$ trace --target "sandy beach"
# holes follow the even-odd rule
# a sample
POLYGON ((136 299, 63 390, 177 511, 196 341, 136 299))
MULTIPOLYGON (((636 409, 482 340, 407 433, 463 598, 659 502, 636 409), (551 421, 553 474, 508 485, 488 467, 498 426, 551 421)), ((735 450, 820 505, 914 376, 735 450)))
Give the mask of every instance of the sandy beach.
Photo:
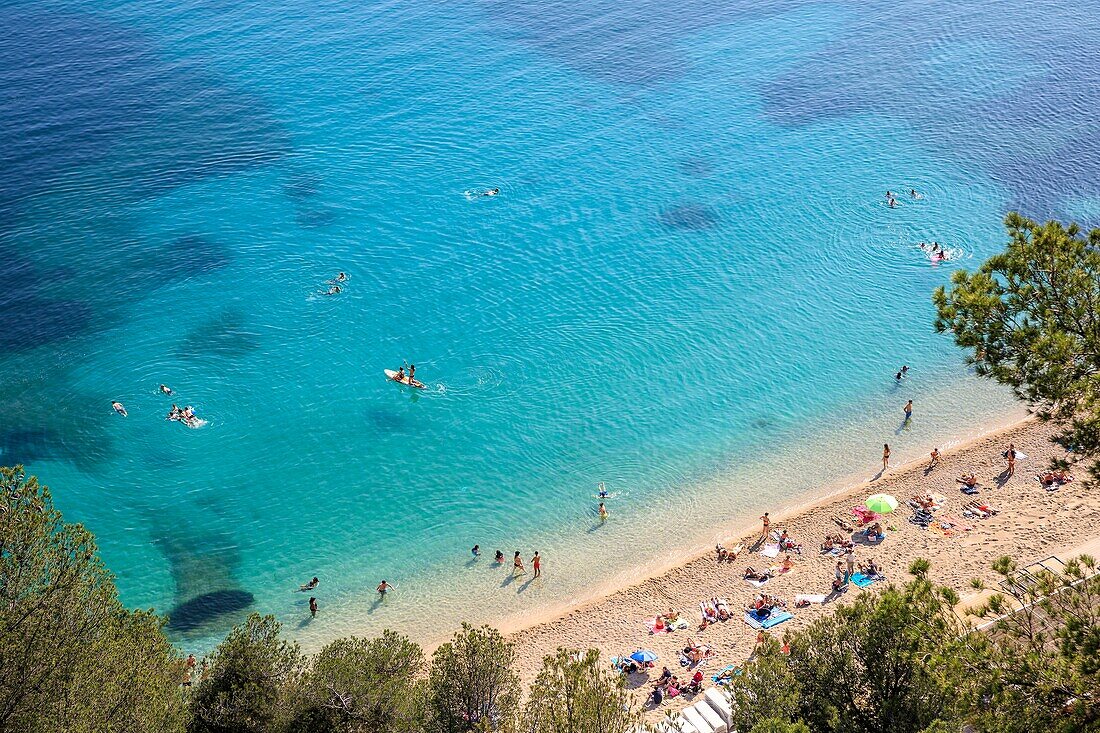
MULTIPOLYGON (((1008 554, 1025 564, 1078 547, 1093 538, 1100 518, 1100 495, 1085 486, 1083 467, 1076 472, 1078 479, 1049 492, 1035 478, 1051 459, 1065 457, 1065 451, 1049 442, 1054 426, 1028 419, 943 453, 939 466, 928 471, 928 458, 889 470, 879 478, 852 485, 847 490, 771 518, 772 529, 786 529, 792 539, 804 545, 801 556, 792 552, 795 568, 770 580, 760 590, 787 601, 795 617, 771 630, 776 635, 799 628, 861 592, 874 592, 881 582, 862 590, 853 585, 824 604, 794 609, 795 594, 829 594, 837 558, 818 551, 826 534, 854 535, 839 528, 834 516, 854 524, 852 508, 873 493, 889 493, 903 503, 883 520, 888 535, 881 543, 856 542, 855 562, 876 561, 890 581, 906 582, 908 562, 919 556, 932 561, 931 579, 955 589, 964 597, 974 593, 969 584, 973 577, 991 581, 996 577, 990 567, 995 558, 1008 554), (949 533, 919 527, 907 521, 913 512, 904 502, 920 492, 941 494, 945 500, 936 517, 957 516, 966 527, 949 533), (987 519, 964 516, 963 506, 976 499, 1000 511, 987 519), (1007 478, 1003 451, 1012 443, 1029 457, 1017 463, 1015 475, 1007 478), (955 478, 971 470, 978 476, 980 493, 965 495, 955 478)), ((727 664, 743 662, 750 654, 758 633, 743 622, 743 608, 759 591, 742 579, 747 565, 761 570, 781 563, 785 553, 771 559, 753 551, 760 533, 760 524, 722 542, 727 549, 743 543, 746 548, 735 561, 718 563, 714 552, 691 558, 679 567, 511 635, 517 646, 520 671, 526 682, 534 678, 543 657, 558 647, 597 648, 607 657, 650 648, 675 672, 679 673, 678 652, 692 639, 716 652, 703 669, 708 678, 727 664), (700 602, 713 597, 728 598, 732 618, 699 631, 700 602), (690 623, 689 629, 652 635, 644 624, 672 608, 690 623)), ((651 688, 640 678, 632 681, 641 697, 651 688)), ((676 708, 676 702, 666 703, 655 716, 676 708)))

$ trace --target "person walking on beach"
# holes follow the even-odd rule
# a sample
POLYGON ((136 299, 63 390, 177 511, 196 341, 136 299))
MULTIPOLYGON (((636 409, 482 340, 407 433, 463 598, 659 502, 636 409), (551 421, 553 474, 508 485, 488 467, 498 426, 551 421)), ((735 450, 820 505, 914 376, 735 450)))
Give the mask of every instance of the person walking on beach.
POLYGON ((513 571, 513 577, 524 574, 526 573, 519 550, 514 552, 513 571))
POLYGON ((770 520, 769 513, 765 512, 760 518, 762 522, 762 530, 760 536, 762 540, 768 536, 770 524, 770 520))
POLYGON ((845 552, 844 559, 846 566, 846 572, 844 578, 844 584, 848 583, 855 571, 855 567, 854 552, 850 549, 845 552))
POLYGON ((309 600, 309 607, 311 618, 315 618, 318 610, 318 605, 315 597, 311 596, 309 600))
POLYGON ((940 459, 940 452, 938 451, 938 447, 934 447, 931 453, 931 460, 928 468, 930 470, 934 468, 939 465, 940 459))
POLYGON ((535 551, 531 562, 532 562, 534 572, 533 577, 537 578, 541 577, 541 558, 539 552, 535 551))
POLYGON ((1007 473, 1008 477, 1012 477, 1014 475, 1016 459, 1016 451, 1014 445, 1011 442, 1004 455, 1008 463, 1007 473))
POLYGON ((882 472, 885 472, 889 467, 890 449, 889 445, 884 443, 883 454, 882 458, 883 466, 882 472))
POLYGON ((909 399, 903 409, 905 416, 905 421, 906 423, 910 422, 913 410, 913 401, 909 399))

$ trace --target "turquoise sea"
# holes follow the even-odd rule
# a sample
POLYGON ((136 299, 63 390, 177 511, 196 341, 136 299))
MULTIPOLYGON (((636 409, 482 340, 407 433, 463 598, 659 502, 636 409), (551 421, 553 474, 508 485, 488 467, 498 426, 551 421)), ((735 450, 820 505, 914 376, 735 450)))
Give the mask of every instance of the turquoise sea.
POLYGON ((0 12, 0 463, 24 463, 51 486, 59 508, 94 531, 126 603, 173 614, 172 636, 189 650, 206 650, 249 610, 276 614, 307 647, 342 634, 396 627, 430 642, 464 620, 512 623, 577 601, 710 543, 762 509, 790 506, 839 481, 873 475, 885 441, 901 460, 965 438, 1020 412, 1008 393, 971 376, 948 337, 933 334, 930 295, 955 266, 930 263, 915 243, 937 239, 970 267, 1002 246, 1001 216, 1009 209, 1100 224, 1100 9, 1081 2, 823 2, 594 0, 590 2, 192 2, 4 2, 0 12), (544 555, 544 579, 510 581, 489 557, 497 549, 544 555), (428 388, 414 395, 381 375, 409 359, 428 388), (164 419, 173 400, 209 421, 197 430, 164 419), (299 585, 316 574, 321 612, 311 623, 299 585), (595 517, 598 481, 611 490, 609 522, 595 517), (321 294, 338 271, 351 276, 338 296, 321 294), (381 604, 372 591, 385 578, 398 589, 381 604), (917 403, 912 426, 900 426, 905 400, 917 403), (892 377, 903 363, 912 371, 900 386, 892 377))

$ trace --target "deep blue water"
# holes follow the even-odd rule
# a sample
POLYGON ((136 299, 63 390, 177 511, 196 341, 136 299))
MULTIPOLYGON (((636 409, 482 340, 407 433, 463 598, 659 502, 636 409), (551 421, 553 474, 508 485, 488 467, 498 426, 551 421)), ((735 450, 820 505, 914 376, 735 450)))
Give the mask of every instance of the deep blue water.
POLYGON ((50 484, 61 509, 94 530, 128 604, 182 612, 173 632, 188 647, 205 648, 248 609, 278 614, 306 643, 388 624, 431 638, 459 619, 492 620, 578 599, 761 507, 792 502, 825 484, 873 468, 884 440, 909 457, 968 435, 1013 409, 1008 395, 970 377, 947 337, 932 334, 929 294, 953 268, 929 263, 914 243, 932 238, 950 245, 967 267, 999 248, 1004 211, 1100 224, 1100 10, 1072 2, 686 2, 120 3, 4 3, 0 19, 0 462, 24 462, 50 484), (539 549, 547 559, 544 582, 512 583, 467 552, 476 541, 485 550, 539 549), (163 381, 210 423, 196 431, 163 419, 172 400, 156 391, 163 381), (416 395, 381 378, 407 358, 430 388, 416 395), (316 574, 323 613, 310 625, 296 586, 316 574), (597 480, 615 492, 607 525, 593 516, 597 480), (399 587, 385 604, 372 603, 371 590, 384 577, 399 587), (924 195, 887 208, 883 192, 912 188, 924 195), (917 401, 913 428, 898 429, 901 403, 917 401), (320 294, 339 270, 351 276, 339 296, 320 294), (901 388, 890 377, 903 362, 914 370, 901 388), (113 414, 111 400, 124 401, 130 417, 113 414), (498 197, 467 195, 496 186, 498 197))

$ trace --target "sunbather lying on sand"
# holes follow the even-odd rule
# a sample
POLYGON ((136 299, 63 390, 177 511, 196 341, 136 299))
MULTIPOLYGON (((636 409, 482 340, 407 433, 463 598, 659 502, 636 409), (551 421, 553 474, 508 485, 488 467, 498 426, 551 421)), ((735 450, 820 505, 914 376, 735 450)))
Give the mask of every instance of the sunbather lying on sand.
POLYGON ((750 566, 745 569, 743 576, 744 580, 749 580, 764 581, 769 579, 773 576, 767 571, 758 571, 750 566))
POLYGON ((1064 484, 1073 481, 1073 477, 1064 470, 1056 469, 1037 476, 1037 478, 1044 487, 1048 487, 1057 484, 1064 484))
POLYGON ((720 562, 727 560, 729 553, 721 544, 717 544, 715 549, 717 557, 717 561, 720 562))

